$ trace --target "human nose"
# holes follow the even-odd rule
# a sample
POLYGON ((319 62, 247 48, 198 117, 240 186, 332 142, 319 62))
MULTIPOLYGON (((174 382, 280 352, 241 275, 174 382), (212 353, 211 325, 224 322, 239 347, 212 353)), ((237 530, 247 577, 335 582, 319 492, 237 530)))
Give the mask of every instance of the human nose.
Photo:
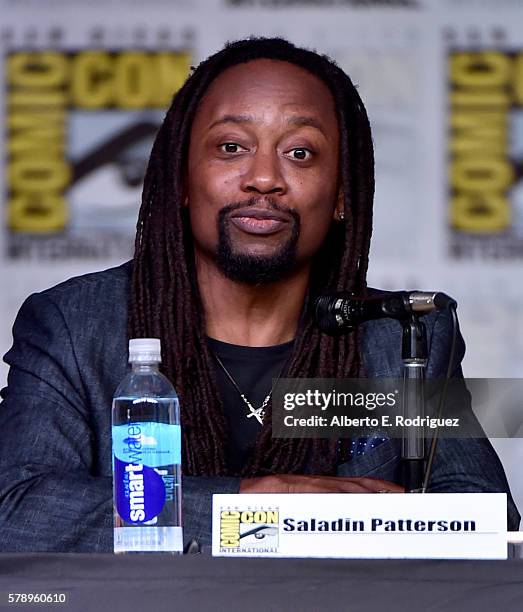
POLYGON ((286 183, 281 171, 280 163, 276 152, 257 150, 252 156, 250 160, 249 166, 242 178, 242 190, 250 193, 254 192, 266 194, 283 193, 286 191, 286 183))

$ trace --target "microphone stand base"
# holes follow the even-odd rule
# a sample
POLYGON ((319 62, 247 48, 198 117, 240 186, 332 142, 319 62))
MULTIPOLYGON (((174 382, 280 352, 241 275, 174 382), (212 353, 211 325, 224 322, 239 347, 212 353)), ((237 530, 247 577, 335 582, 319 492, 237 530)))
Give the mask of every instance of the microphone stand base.
POLYGON ((422 489, 425 466, 425 459, 402 459, 402 477, 403 485, 407 493, 421 493, 422 489))

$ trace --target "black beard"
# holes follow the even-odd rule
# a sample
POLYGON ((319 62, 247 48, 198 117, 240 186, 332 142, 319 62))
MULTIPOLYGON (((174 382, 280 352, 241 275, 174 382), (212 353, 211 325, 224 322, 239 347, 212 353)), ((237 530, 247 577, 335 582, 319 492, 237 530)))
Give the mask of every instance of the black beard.
POLYGON ((272 209, 290 214, 293 218, 292 231, 289 239, 272 254, 263 256, 246 253, 238 253, 233 250, 227 216, 234 210, 257 203, 258 199, 252 198, 247 202, 230 204, 221 209, 218 216, 218 240, 217 263, 224 275, 233 281, 250 285, 265 285, 279 281, 286 277, 295 267, 297 246, 300 228, 300 218, 297 212, 288 208, 283 209, 272 200, 266 200, 272 209))

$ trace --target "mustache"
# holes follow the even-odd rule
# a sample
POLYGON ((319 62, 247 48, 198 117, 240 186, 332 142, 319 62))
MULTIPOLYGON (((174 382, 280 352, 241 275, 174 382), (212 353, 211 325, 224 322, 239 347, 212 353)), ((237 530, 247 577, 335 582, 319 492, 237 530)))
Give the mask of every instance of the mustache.
POLYGON ((271 197, 259 197, 253 196, 245 200, 230 203, 221 208, 218 214, 220 220, 224 220, 226 216, 235 211, 242 208, 246 208, 252 206, 262 205, 267 207, 272 210, 292 216, 296 222, 300 223, 300 215, 295 209, 281 204, 271 197))

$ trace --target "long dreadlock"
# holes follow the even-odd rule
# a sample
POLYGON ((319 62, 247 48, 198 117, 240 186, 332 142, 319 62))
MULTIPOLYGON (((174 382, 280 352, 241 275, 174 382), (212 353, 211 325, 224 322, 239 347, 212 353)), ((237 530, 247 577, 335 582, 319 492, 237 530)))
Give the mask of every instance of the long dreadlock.
MULTIPOLYGON (((364 295, 372 224, 372 207, 374 188, 374 160, 370 126, 362 101, 348 76, 329 58, 295 46, 280 38, 252 38, 231 43, 199 65, 176 95, 155 140, 145 177, 142 202, 138 220, 129 311, 128 329, 130 337, 159 337, 162 343, 163 370, 172 381, 180 397, 183 428, 183 473, 195 475, 228 475, 225 457, 228 428, 215 380, 212 357, 206 341, 205 320, 194 269, 192 237, 186 211, 182 204, 185 197, 184 174, 192 122, 199 103, 212 81, 227 68, 261 58, 286 61, 306 69, 324 82, 334 97, 340 134, 340 179, 344 197, 345 224, 333 223, 325 242, 313 261, 309 294, 347 290, 364 295)), ((286 375, 290 377, 357 377, 363 373, 357 332, 335 338, 322 334, 315 326, 310 315, 306 312, 300 324, 286 375)), ((302 473, 333 474, 336 466, 336 444, 328 440, 292 439, 272 439, 270 405, 252 457, 241 473, 246 476, 280 473, 302 473)))

